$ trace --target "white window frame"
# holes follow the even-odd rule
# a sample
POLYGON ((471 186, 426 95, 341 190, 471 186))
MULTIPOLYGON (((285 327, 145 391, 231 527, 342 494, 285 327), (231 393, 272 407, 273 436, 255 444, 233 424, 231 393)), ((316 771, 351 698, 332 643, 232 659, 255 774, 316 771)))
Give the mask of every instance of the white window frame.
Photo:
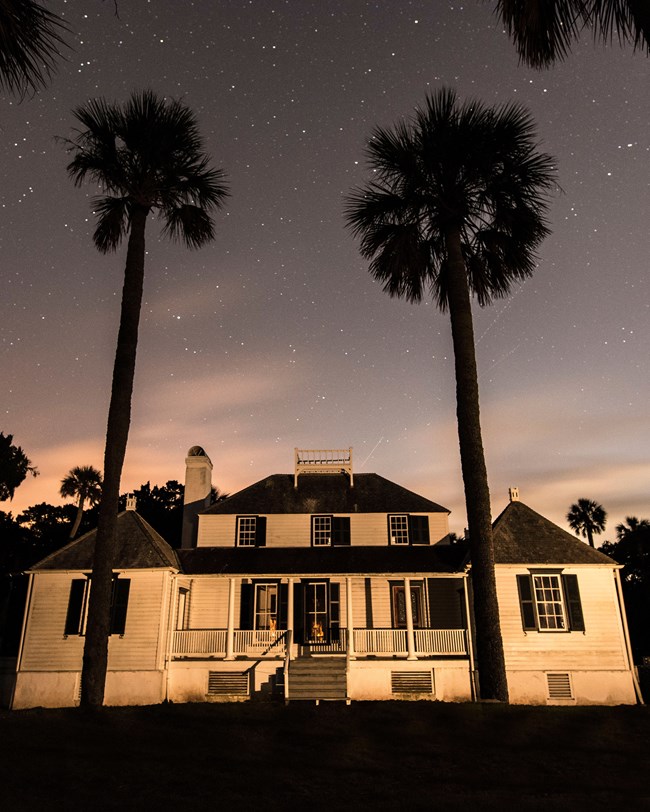
POLYGON ((177 609, 176 626, 176 630, 187 630, 189 627, 189 589, 185 587, 180 587, 178 591, 177 609))
POLYGON ((390 538, 390 543, 397 545, 409 545, 410 541, 409 534, 409 518, 408 514, 393 514, 389 516, 390 538))
POLYGON ((254 587, 253 628, 257 631, 264 631, 277 632, 279 619, 280 590, 278 582, 255 582, 254 587), (262 616, 258 608, 259 604, 259 594, 262 587, 266 589, 271 594, 270 588, 273 588, 275 596, 275 612, 266 610, 262 616), (258 621, 261 616, 267 619, 267 625, 260 625, 258 621))
POLYGON ((537 624, 539 632, 565 632, 569 630, 562 580, 560 573, 531 573, 533 597, 537 616, 537 624))
POLYGON ((237 516, 237 547, 255 547, 257 542, 257 515, 250 515, 248 516, 237 516))
POLYGON ((312 543, 313 547, 331 546, 332 542, 332 515, 314 515, 312 518, 312 543))

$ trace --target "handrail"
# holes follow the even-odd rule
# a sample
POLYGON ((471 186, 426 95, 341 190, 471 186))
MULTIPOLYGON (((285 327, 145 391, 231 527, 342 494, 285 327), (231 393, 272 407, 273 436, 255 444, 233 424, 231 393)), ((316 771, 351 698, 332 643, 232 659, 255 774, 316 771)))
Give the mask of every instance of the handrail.
POLYGON ((284 695, 285 703, 289 701, 289 667, 292 643, 293 631, 294 630, 290 629, 286 631, 286 639, 285 658, 283 672, 283 677, 284 695))

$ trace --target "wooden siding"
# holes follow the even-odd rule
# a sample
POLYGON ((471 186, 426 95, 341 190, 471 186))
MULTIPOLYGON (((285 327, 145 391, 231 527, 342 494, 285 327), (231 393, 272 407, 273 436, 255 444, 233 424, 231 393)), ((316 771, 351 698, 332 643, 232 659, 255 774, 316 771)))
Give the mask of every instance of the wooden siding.
MULTIPOLYGON (((266 547, 311 547, 311 514, 272 514, 267 516, 266 547)), ((351 542, 352 546, 388 546, 388 525, 387 514, 374 513, 350 514, 351 542)), ((235 545, 236 523, 236 515, 207 515, 199 517, 198 547, 231 547, 235 545)), ((448 517, 446 513, 418 514, 428 515, 431 545, 441 541, 448 533, 448 517)))
MULTIPOLYGON (((77 635, 65 636, 64 631, 71 582, 74 577, 81 577, 82 573, 40 573, 35 575, 31 601, 31 609, 26 631, 21 670, 56 671, 80 671, 85 637, 77 635)), ((129 571, 127 576, 131 581, 125 631, 124 636, 112 635, 109 642, 109 670, 155 669, 159 659, 159 643, 165 644, 165 637, 161 633, 162 608, 164 604, 164 582, 171 574, 165 571, 149 572, 129 571)))
MULTIPOLYGON (((226 628, 227 624, 230 578, 204 576, 192 579, 189 600, 189 629, 203 629, 226 628)), ((239 626, 239 610, 241 590, 239 577, 236 581, 235 608, 235 625, 239 626)))
MULTIPOLYGON (((563 574, 573 573, 577 575, 586 631, 543 631, 523 631, 516 575, 529 573, 528 568, 497 566, 497 589, 507 668, 515 670, 584 669, 623 669, 627 667, 624 639, 622 633, 613 570, 607 567, 563 567, 563 574)), ((549 572, 558 572, 557 568, 547 567, 549 572)), ((543 567, 534 567, 535 572, 544 571, 543 567)))

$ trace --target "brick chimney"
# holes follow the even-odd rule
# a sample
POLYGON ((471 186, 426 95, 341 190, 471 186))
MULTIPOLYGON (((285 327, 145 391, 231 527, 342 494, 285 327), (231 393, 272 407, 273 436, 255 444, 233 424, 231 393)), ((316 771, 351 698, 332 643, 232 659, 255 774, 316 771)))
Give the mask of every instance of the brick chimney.
POLYGON ((210 459, 202 447, 194 445, 188 452, 186 459, 186 471, 183 509, 182 548, 186 549, 195 547, 197 542, 198 520, 198 514, 210 505, 211 475, 213 467, 210 459))

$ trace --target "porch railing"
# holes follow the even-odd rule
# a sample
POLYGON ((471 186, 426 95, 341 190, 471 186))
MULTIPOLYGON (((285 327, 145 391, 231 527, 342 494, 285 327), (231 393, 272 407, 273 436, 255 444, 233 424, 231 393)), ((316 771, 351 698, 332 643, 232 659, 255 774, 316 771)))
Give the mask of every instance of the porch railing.
MULTIPOLYGON (((227 631, 222 629, 175 630, 173 640, 173 656, 201 656, 224 657, 226 653, 227 631)), ((264 630, 234 630, 233 652, 234 656, 263 657, 285 657, 287 632, 264 630)), ((464 655, 468 654, 466 630, 462 629, 414 629, 415 653, 419 656, 444 655, 464 655)), ((356 655, 379 654, 407 655, 407 633, 405 629, 354 629, 354 649, 356 655)), ((347 629, 340 629, 338 640, 316 646, 323 653, 345 653, 347 649, 347 629)))

